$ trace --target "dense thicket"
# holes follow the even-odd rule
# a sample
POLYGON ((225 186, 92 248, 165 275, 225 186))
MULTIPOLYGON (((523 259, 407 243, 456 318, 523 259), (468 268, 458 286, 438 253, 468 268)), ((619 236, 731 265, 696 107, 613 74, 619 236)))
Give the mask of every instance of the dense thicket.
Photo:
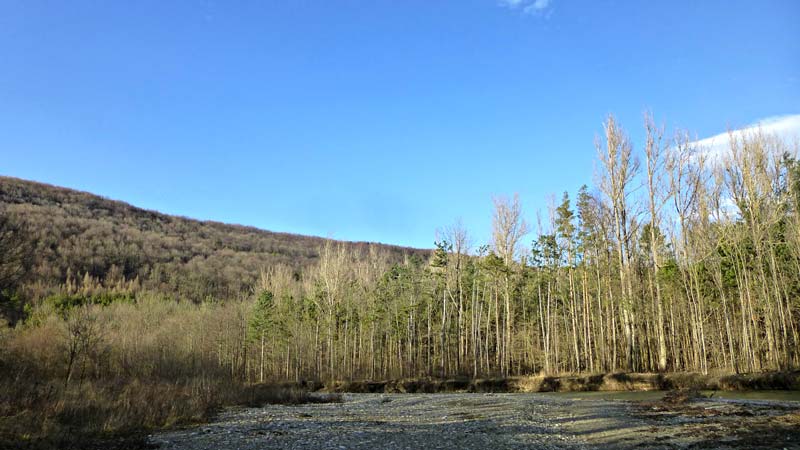
MULTIPOLYGON (((65 324, 61 339, 68 339, 70 311, 84 311, 89 322, 111 310, 101 305, 129 304, 136 314, 145 314, 142 298, 156 294, 203 302, 183 305, 164 326, 179 330, 174 349, 221 369, 233 380, 247 381, 468 375, 473 376, 576 372, 641 371, 712 371, 747 372, 796 368, 800 359, 798 332, 800 308, 800 171, 796 147, 760 132, 732 133, 730 147, 719 153, 696 146, 682 132, 669 139, 648 115, 645 120, 646 138, 638 152, 616 119, 609 117, 596 144, 599 163, 595 189, 583 186, 572 199, 566 192, 533 227, 525 219, 517 197, 496 197, 491 242, 476 246, 461 223, 440 231, 433 254, 312 239, 294 255, 273 236, 247 229, 167 217, 110 202, 91 203, 89 195, 60 191, 62 196, 79 195, 84 201, 58 201, 17 193, 27 183, 3 179, 5 198, 27 199, 24 204, 6 201, 6 209, 34 225, 39 259, 23 291, 36 299, 30 318, 47 310, 65 324), (215 310, 213 324, 194 317, 215 310), (279 252, 281 258, 254 257, 279 252)), ((70 351, 64 359, 48 362, 70 382, 70 351)), ((119 351, 118 365, 138 360, 135 351, 119 351)), ((125 309, 115 305, 117 316, 107 322, 125 326, 125 309)), ((38 327, 31 319, 16 332, 21 337, 38 327)))

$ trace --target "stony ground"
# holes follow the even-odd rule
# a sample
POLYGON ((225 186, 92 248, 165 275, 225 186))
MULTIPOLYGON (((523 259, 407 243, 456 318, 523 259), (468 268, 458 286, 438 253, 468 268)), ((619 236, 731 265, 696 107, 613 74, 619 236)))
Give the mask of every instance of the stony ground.
POLYGON ((800 404, 769 402, 744 403, 721 400, 706 400, 683 405, 667 405, 656 402, 634 402, 588 399, 541 394, 465 394, 346 394, 342 403, 231 409, 222 413, 210 424, 155 434, 149 438, 152 445, 166 450, 257 449, 460 449, 571 449, 608 448, 612 449, 737 448, 800 448, 800 404))

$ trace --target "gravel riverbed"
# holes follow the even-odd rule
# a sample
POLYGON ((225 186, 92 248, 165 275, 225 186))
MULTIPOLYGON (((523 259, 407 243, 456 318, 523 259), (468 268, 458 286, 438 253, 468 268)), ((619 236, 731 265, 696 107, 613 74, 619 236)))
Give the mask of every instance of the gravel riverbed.
MULTIPOLYGON (((256 449, 296 450, 313 449, 455 449, 463 450, 492 449, 578 449, 601 448, 625 449, 642 448, 662 449, 685 448, 758 448, 758 441, 743 440, 736 434, 744 430, 736 418, 748 418, 743 422, 760 423, 753 418, 761 418, 768 435, 773 418, 797 415, 798 405, 756 403, 753 407, 726 401, 704 401, 688 410, 657 410, 651 405, 633 402, 562 397, 544 394, 459 394, 345 394, 341 403, 308 404, 293 406, 271 405, 260 408, 236 408, 223 411, 212 423, 154 434, 149 437, 150 444, 159 448, 179 450, 256 449), (697 407, 703 414, 692 413, 697 407), (726 423, 731 429, 725 433, 726 423)), ((772 448, 798 448, 797 433, 774 427, 775 439, 761 440, 772 448)))

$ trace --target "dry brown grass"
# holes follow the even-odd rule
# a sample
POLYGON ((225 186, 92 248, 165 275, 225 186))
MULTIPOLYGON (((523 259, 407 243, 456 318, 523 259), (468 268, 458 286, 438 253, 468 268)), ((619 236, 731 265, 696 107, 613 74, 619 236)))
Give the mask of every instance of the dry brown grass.
POLYGON ((225 340, 227 331, 235 328, 224 321, 229 319, 237 325, 236 305, 211 308, 152 301, 138 305, 113 305, 109 307, 87 307, 72 316, 62 317, 56 312, 42 307, 25 326, 0 332, 0 448, 105 448, 142 447, 147 430, 204 421, 225 405, 262 405, 268 403, 288 404, 339 401, 341 397, 312 394, 300 386, 254 385, 242 381, 214 351, 219 345, 231 345, 225 340), (82 333, 91 329, 91 340, 70 333, 75 320, 87 320, 92 327, 81 327, 82 333))
POLYGON ((102 446, 125 437, 142 436, 142 431, 205 421, 224 405, 261 406, 265 404, 292 404, 340 402, 342 396, 335 394, 314 394, 302 389, 268 385, 248 385, 237 383, 224 383, 196 378, 182 382, 132 380, 114 383, 89 382, 65 389, 61 383, 0 383, 0 448, 27 445, 33 447, 72 447, 97 443, 102 446))
POLYGON ((222 386, 212 385, 203 380, 191 380, 177 383, 131 380, 117 383, 106 383, 93 381, 66 388, 60 382, 38 383, 4 382, 0 388, 0 443, 56 444, 61 447, 94 438, 111 437, 129 434, 146 429, 158 428, 205 420, 218 408, 224 404, 230 394, 222 386))

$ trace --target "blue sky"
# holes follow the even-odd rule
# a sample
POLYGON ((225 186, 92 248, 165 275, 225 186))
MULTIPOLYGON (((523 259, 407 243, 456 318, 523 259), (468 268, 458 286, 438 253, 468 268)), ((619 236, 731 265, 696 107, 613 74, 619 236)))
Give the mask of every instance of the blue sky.
POLYGON ((0 173, 75 188, 168 213, 257 226, 265 229, 430 248, 436 230, 461 217, 478 245, 489 239, 493 195, 519 193, 529 220, 535 222, 537 209, 546 208, 547 196, 591 184, 595 167, 593 142, 607 113, 617 114, 637 145, 641 143, 641 114, 647 107, 670 128, 682 127, 702 138, 768 118, 800 114, 800 1, 675 1, 671 2, 543 0, 376 1, 282 0, 244 2, 221 1, 57 2, 0 0, 0 173))

